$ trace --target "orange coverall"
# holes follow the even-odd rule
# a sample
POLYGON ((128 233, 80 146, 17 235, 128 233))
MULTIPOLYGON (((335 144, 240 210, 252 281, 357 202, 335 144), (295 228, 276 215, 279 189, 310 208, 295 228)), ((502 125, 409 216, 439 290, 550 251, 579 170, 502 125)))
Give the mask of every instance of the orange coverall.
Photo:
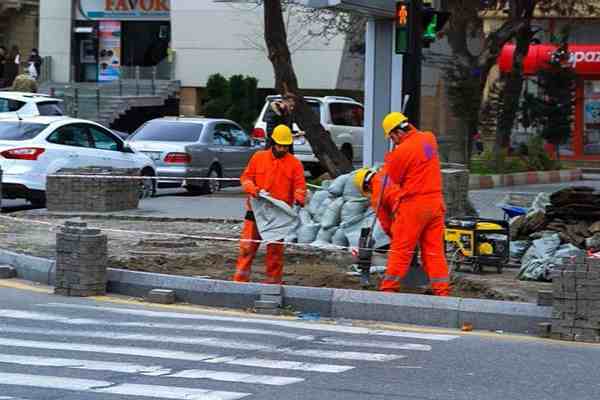
POLYGON ((380 286, 381 291, 398 291, 402 280, 406 275, 417 244, 420 245, 424 270, 428 277, 435 295, 449 296, 449 273, 445 257, 444 240, 444 221, 445 207, 442 190, 442 178, 436 138, 431 132, 423 132, 413 129, 404 136, 402 141, 386 158, 386 166, 390 180, 399 186, 398 200, 391 229, 392 239, 386 272, 380 286))
MULTIPOLYGON (((240 179, 244 191, 251 196, 257 196, 261 189, 269 192, 271 197, 284 201, 291 206, 295 203, 304 205, 306 193, 306 185, 303 166, 299 160, 289 153, 279 159, 274 156, 271 150, 263 150, 254 154, 240 179)), ((261 237, 258 231, 257 226, 250 211, 246 217, 241 234, 240 251, 236 266, 236 272, 232 280, 239 282, 249 282, 252 263, 260 244, 261 237)), ((282 243, 269 243, 267 246, 265 283, 280 284, 282 280, 283 270, 283 259, 284 247, 282 243)), ((249 199, 246 206, 251 211, 249 199)))
POLYGON ((373 210, 376 210, 378 220, 385 233, 391 238, 392 236, 392 226, 393 218, 396 206, 399 199, 400 189, 397 185, 393 184, 389 177, 385 180, 386 170, 384 167, 374 175, 371 181, 371 206, 373 210), (384 180, 385 182, 385 189, 382 197, 381 194, 383 188, 384 180))

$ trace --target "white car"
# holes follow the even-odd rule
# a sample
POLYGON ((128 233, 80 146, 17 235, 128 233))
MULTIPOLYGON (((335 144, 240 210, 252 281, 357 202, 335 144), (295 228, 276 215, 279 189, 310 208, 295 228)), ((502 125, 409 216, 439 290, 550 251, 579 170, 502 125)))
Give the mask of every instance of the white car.
POLYGON ((21 117, 21 118, 35 116, 60 116, 64 115, 62 107, 62 100, 50 97, 43 94, 20 92, 4 92, 0 91, 0 118, 21 117))
MULTIPOLYGON (((0 167, 3 173, 2 184, 2 197, 11 199, 18 198, 26 199, 37 206, 45 204, 46 176, 64 168, 103 167, 128 168, 138 168, 143 176, 155 176, 155 166, 148 157, 133 150, 121 139, 111 131, 92 121, 63 117, 39 117, 0 119, 0 167)), ((145 196, 154 193, 155 188, 154 179, 146 179, 142 185, 141 194, 145 196)))
MULTIPOLYGON (((345 156, 354 163, 360 163, 362 160, 364 128, 364 110, 362 104, 348 97, 332 96, 325 97, 305 97, 306 102, 320 117, 321 124, 325 130, 329 132, 334 142, 345 156)), ((323 170, 313 152, 312 148, 306 139, 302 137, 294 139, 294 154, 304 165, 307 170, 314 176, 318 176, 323 170)), ((265 118, 268 109, 273 101, 281 99, 281 96, 268 96, 255 125, 253 136, 260 139, 265 137, 267 124, 265 118)), ((296 132, 300 130, 295 123, 292 131, 296 132)))

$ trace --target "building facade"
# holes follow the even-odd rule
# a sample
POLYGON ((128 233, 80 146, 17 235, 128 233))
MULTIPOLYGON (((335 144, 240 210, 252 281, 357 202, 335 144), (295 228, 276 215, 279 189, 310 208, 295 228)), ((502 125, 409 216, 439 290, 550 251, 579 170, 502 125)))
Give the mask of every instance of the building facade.
POLYGON ((2 0, 0 3, 0 45, 10 48, 14 45, 18 46, 23 56, 23 61, 25 61, 31 49, 38 47, 38 17, 39 17, 37 0, 2 0))

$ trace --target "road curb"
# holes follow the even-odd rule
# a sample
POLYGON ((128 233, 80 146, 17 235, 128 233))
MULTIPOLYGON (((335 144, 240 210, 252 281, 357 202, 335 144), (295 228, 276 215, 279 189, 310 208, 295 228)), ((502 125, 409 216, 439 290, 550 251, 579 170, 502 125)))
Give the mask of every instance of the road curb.
MULTIPOLYGON (((552 308, 528 303, 475 299, 448 298, 411 294, 394 294, 371 291, 291 286, 283 285, 283 307, 289 306, 295 310, 303 312, 318 313, 323 317, 389 322, 449 328, 459 328, 466 322, 472 324, 475 329, 532 334, 536 332, 538 323, 551 322, 552 308)), ((108 268, 108 292, 142 298, 152 289, 167 289, 175 291, 177 301, 201 305, 232 308, 252 308, 267 285, 256 283, 243 283, 115 269, 108 268)), ((19 278, 52 285, 54 281, 54 260, 25 255, 0 249, 0 264, 13 265, 19 278)))
POLYGON ((488 189, 499 187, 504 187, 524 185, 558 183, 576 181, 581 180, 583 175, 581 169, 574 169, 572 170, 548 171, 536 171, 508 174, 482 175, 471 174, 469 178, 469 190, 488 189))

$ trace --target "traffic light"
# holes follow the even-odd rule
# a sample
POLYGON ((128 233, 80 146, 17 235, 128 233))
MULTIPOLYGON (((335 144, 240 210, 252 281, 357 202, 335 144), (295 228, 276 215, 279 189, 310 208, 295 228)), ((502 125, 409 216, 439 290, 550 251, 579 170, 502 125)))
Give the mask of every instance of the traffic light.
POLYGON ((423 30, 423 47, 428 49, 437 38, 438 33, 443 29, 450 17, 451 13, 443 11, 436 11, 432 6, 424 6, 421 13, 423 30))
POLYGON ((396 22, 395 35, 395 54, 404 54, 409 53, 410 47, 410 14, 411 10, 409 2, 401 1, 396 4, 395 24, 396 22))

